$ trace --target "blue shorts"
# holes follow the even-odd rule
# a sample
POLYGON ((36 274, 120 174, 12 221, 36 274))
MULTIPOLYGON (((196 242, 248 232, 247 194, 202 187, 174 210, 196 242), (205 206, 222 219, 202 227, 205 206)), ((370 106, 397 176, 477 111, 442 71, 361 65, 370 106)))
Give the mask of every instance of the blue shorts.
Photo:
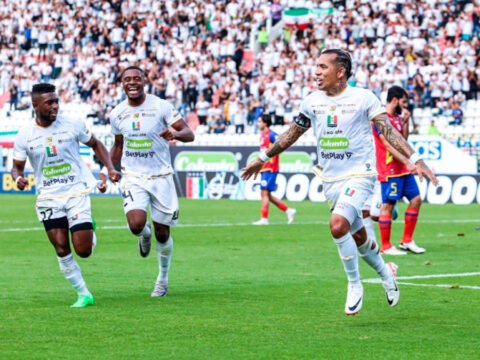
POLYGON ((271 172, 267 171, 269 172, 262 172, 261 175, 261 185, 260 189, 263 190, 267 190, 271 192, 275 191, 277 187, 276 183, 276 179, 278 174, 277 172, 271 172))
POLYGON ((410 201, 411 200, 420 194, 418 186, 413 174, 409 174, 404 176, 389 178, 387 182, 381 182, 382 198, 383 203, 393 204, 405 197, 410 201))

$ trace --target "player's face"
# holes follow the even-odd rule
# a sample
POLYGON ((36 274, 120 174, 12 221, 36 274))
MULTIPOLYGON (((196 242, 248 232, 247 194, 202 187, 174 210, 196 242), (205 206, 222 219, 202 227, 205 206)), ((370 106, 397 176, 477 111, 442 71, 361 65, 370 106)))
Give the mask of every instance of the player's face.
POLYGON ((36 95, 33 101, 33 105, 36 113, 38 117, 44 121, 51 122, 55 121, 57 117, 59 108, 59 100, 57 94, 53 93, 48 93, 44 94, 36 95))
POLYGON ((319 90, 327 91, 332 88, 337 86, 339 78, 343 74, 340 72, 345 70, 338 66, 335 61, 336 57, 336 54, 322 54, 319 58, 317 62, 316 71, 316 79, 319 90))
POLYGON ((263 131, 266 127, 266 125, 261 118, 259 118, 257 124, 258 129, 261 131, 263 131))
POLYGON ((395 110, 396 114, 400 114, 404 111, 402 110, 408 107, 408 100, 406 96, 402 97, 404 98, 399 99, 396 108, 395 106, 395 110))
POLYGON ((142 72, 135 69, 131 69, 126 71, 123 75, 122 80, 122 85, 125 92, 128 98, 133 100, 142 98, 145 94, 144 92, 145 80, 142 72))

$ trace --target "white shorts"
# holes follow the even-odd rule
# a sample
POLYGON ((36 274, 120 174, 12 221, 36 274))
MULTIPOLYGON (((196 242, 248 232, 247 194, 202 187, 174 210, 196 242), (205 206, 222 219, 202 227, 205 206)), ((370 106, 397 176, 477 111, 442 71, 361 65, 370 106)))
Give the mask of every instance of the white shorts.
POLYGON ((154 222, 169 226, 175 226, 178 221, 178 199, 173 178, 173 174, 152 179, 148 179, 125 175, 121 181, 121 185, 125 215, 132 210, 142 210, 146 212, 151 204, 151 217, 154 222))
POLYGON ((324 185, 324 193, 332 213, 340 215, 346 218, 351 225, 358 219, 362 220, 362 210, 365 202, 372 193, 373 191, 375 181, 375 177, 358 177, 329 183, 325 182, 324 185))
POLYGON ((364 210, 369 211, 371 216, 374 216, 379 217, 382 203, 381 189, 381 185, 380 183, 377 179, 375 182, 374 189, 372 194, 366 201, 364 205, 362 210, 364 210))
POLYGON ((65 198, 61 198, 37 200, 36 206, 36 210, 39 221, 44 222, 42 221, 66 217, 68 220, 69 228, 81 223, 92 222, 90 195, 82 195, 77 197, 65 198))

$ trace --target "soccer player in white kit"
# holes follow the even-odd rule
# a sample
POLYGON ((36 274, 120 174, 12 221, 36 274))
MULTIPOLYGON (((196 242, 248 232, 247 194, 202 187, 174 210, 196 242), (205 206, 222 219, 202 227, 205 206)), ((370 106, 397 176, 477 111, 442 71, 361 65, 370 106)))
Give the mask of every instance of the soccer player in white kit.
POLYGON ((169 149, 169 141, 174 140, 189 142, 194 141, 194 134, 171 103, 144 92, 145 76, 143 70, 135 66, 130 66, 124 70, 121 80, 127 99, 115 107, 110 114, 110 121, 115 139, 111 152, 112 161, 114 165, 121 163, 122 177, 121 185, 124 209, 131 232, 138 237, 139 252, 142 257, 148 257, 151 247, 151 226, 147 220, 147 211, 150 204, 156 240, 156 247, 159 264, 159 273, 151 297, 161 297, 168 294, 168 275, 173 249, 173 239, 170 234, 170 227, 176 225, 178 220, 178 201, 173 178, 173 169, 169 149))
POLYGON ((79 298, 71 307, 82 308, 94 304, 94 298, 87 287, 78 264, 72 256, 68 233, 70 229, 73 247, 78 256, 85 258, 90 256, 96 243, 96 238, 93 228, 89 193, 96 187, 97 181, 81 159, 79 151, 79 141, 92 148, 97 156, 108 170, 108 175, 112 181, 117 181, 120 176, 114 169, 106 149, 85 126, 83 122, 58 115, 59 105, 54 85, 44 83, 33 85, 32 92, 32 102, 35 112, 35 123, 20 130, 15 140, 12 175, 19 189, 24 190, 29 181, 23 176, 27 158, 29 159, 35 174, 37 198, 36 203, 36 210, 39 220, 43 223, 49 239, 55 249, 61 271, 77 292, 79 298))
POLYGON ((362 207, 368 196, 372 193, 376 176, 375 150, 371 126, 372 121, 393 147, 410 159, 415 165, 420 178, 427 177, 436 185, 437 181, 434 175, 399 133, 391 125, 380 102, 370 90, 347 86, 347 81, 351 74, 352 65, 349 53, 338 49, 330 49, 322 52, 317 62, 316 71, 318 90, 310 94, 303 100, 299 115, 286 132, 281 135, 270 149, 260 153, 258 158, 247 165, 241 176, 246 180, 258 173, 265 161, 289 148, 305 132, 312 126, 317 140, 318 159, 324 186, 324 191, 331 211, 330 226, 331 234, 336 245, 348 279, 348 287, 345 311, 346 315, 356 315, 361 308, 363 301, 363 288, 360 278, 357 253, 380 275, 386 295, 389 306, 395 306, 399 300, 399 291, 395 278, 396 264, 386 265, 380 255, 378 245, 367 237, 362 221, 362 207))

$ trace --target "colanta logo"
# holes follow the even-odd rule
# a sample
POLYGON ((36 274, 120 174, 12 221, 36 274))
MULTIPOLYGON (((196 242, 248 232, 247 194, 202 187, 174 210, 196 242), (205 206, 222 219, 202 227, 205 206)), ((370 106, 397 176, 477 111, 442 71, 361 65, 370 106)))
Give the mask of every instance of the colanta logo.
POLYGON ((126 147, 131 150, 147 150, 152 148, 153 144, 153 140, 149 139, 145 139, 141 140, 127 140, 126 143, 126 147))
POLYGON ((202 152, 182 151, 175 157, 174 166, 176 171, 235 171, 239 169, 238 161, 232 152, 222 151, 208 151, 202 152))
MULTIPOLYGON (((133 121, 132 124, 132 130, 140 130, 140 121, 133 121)), ((137 113, 136 115, 138 115, 137 113)))
POLYGON ((42 172, 44 177, 48 178, 52 178, 52 177, 64 175, 68 174, 71 170, 71 165, 67 163, 59 165, 48 167, 43 168, 42 172))
POLYGON ((328 150, 341 150, 348 149, 349 145, 349 141, 347 138, 343 137, 321 137, 319 141, 319 145, 321 149, 328 150))
POLYGON ((46 151, 48 157, 53 157, 57 155, 57 149, 55 145, 50 145, 45 147, 46 151))
POLYGON ((327 126, 330 127, 337 127, 338 125, 338 116, 336 115, 328 115, 327 118, 327 126))

